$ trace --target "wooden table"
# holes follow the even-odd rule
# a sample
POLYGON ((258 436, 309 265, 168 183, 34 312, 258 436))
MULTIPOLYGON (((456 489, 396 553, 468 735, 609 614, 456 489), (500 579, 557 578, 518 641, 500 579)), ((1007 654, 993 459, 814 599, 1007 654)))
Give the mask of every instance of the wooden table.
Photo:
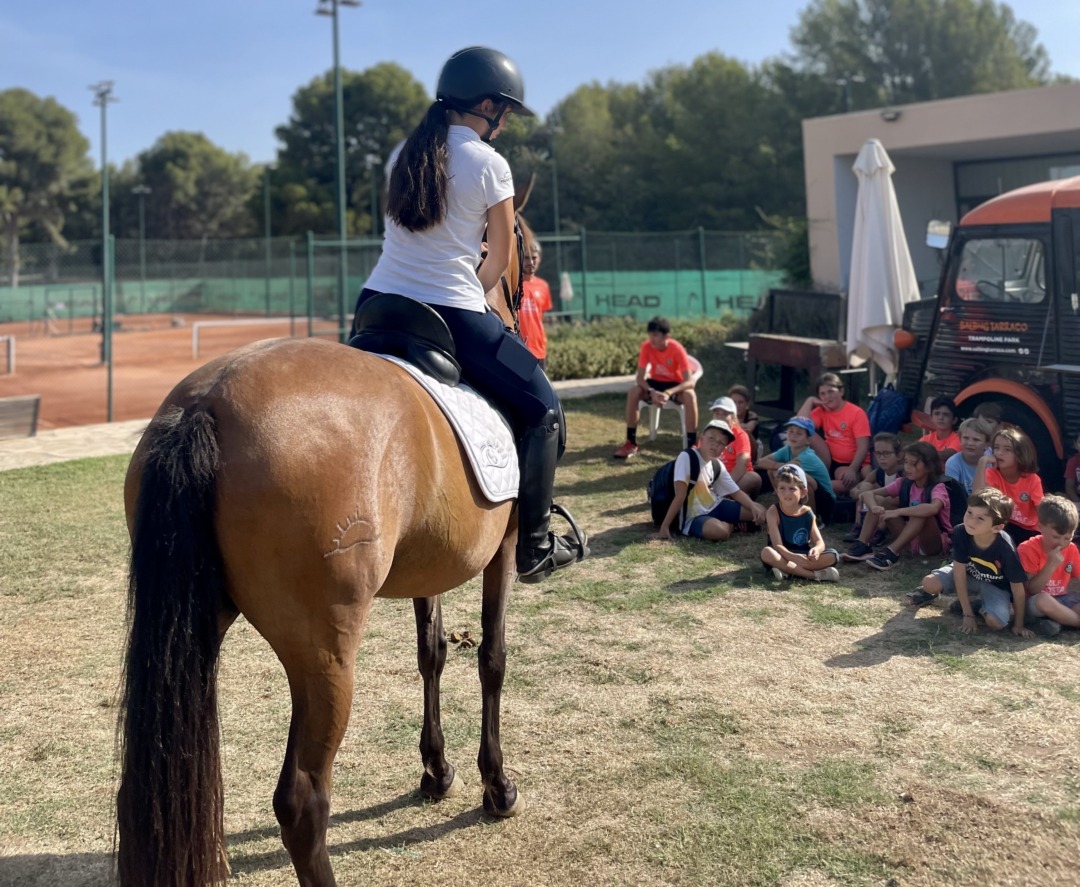
MULTIPOLYGON (((747 386, 755 398, 753 408, 759 415, 782 420, 796 414, 799 406, 795 401, 795 370, 802 369, 807 370, 811 385, 826 370, 846 371, 845 376, 849 374, 845 342, 775 334, 751 334, 746 348, 747 370, 747 386), (781 366, 780 398, 772 401, 756 401, 756 375, 759 362, 781 366)), ((847 399, 857 402, 858 397, 849 392, 847 399)), ((853 372, 865 372, 864 368, 853 372)))

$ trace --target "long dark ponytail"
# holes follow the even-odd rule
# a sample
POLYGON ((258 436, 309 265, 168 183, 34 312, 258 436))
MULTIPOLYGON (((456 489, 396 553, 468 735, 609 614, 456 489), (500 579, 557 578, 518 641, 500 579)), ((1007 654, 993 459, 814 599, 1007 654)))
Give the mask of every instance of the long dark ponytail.
POLYGON ((448 146, 448 108, 442 101, 436 101, 429 108, 423 119, 406 141, 392 170, 388 192, 387 212, 391 219, 406 230, 417 232, 428 229, 442 222, 446 214, 448 146))

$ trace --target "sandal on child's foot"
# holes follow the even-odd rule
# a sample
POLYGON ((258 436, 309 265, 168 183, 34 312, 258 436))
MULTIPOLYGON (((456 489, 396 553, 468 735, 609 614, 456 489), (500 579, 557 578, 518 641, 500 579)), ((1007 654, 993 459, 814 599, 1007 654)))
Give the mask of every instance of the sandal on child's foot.
POLYGON ((908 605, 916 608, 924 606, 938 599, 938 594, 932 594, 926 591, 921 587, 905 595, 908 605))

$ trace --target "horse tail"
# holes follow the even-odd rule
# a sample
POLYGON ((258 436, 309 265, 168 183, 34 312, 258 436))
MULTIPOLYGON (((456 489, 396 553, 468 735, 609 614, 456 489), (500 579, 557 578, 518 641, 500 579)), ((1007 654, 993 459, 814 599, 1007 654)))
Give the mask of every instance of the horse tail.
POLYGON ((217 616, 227 596, 223 563, 214 528, 217 471, 220 455, 214 417, 202 407, 176 409, 155 419, 146 432, 146 454, 133 522, 128 601, 129 628, 118 731, 121 761, 121 785, 117 796, 118 880, 125 887, 200 887, 225 883, 223 804, 216 684, 220 640, 217 616))

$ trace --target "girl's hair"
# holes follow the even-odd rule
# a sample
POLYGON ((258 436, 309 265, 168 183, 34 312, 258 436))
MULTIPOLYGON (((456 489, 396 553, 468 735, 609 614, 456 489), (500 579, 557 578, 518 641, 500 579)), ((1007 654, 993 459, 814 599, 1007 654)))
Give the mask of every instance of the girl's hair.
POLYGON ((1012 446, 1017 462, 1018 471, 1022 475, 1030 475, 1038 472, 1037 454, 1031 440, 1021 430, 1014 428, 1006 428, 998 431, 994 436, 991 445, 1000 437, 1004 437, 1012 446))
POLYGON ((837 387, 842 395, 845 391, 845 387, 841 378, 838 374, 830 372, 826 372, 817 379, 815 386, 815 392, 823 386, 837 387))
POLYGON ((903 448, 903 455, 911 455, 926 465, 929 481, 936 481, 941 475, 941 466, 940 453, 931 444, 924 442, 915 442, 903 448))
POLYGON ((972 431, 984 437, 988 443, 993 432, 992 428, 986 419, 975 417, 971 417, 961 422, 958 431, 961 435, 966 431, 972 431))
POLYGON ((873 443, 887 443, 896 453, 900 453, 901 449, 901 440, 896 434, 889 432, 880 432, 873 436, 873 443))
POLYGON ((780 466, 777 470, 776 478, 778 485, 781 480, 785 480, 790 482, 797 486, 800 491, 800 501, 808 496, 808 491, 806 485, 792 465, 789 464, 780 466))
POLYGON ((728 396, 738 395, 743 397, 747 401, 748 405, 753 401, 748 387, 741 384, 735 384, 730 387, 727 392, 728 396))
POLYGON ((431 105, 420 123, 407 139, 392 170, 388 192, 387 213, 392 220, 407 230, 415 232, 424 231, 441 223, 446 216, 448 179, 447 166, 449 157, 448 144, 448 107, 439 100, 431 105))

